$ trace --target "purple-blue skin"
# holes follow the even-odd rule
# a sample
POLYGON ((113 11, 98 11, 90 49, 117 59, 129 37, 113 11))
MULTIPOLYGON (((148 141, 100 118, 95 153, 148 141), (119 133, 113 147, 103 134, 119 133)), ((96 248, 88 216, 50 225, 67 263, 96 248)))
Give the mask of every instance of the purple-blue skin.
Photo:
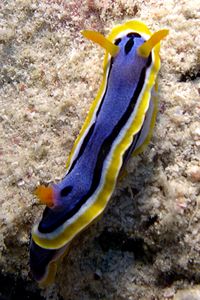
MULTIPOLYGON (((117 137, 126 125, 127 121, 134 109, 144 84, 146 73, 152 62, 151 52, 148 58, 143 58, 137 54, 137 50, 140 45, 144 43, 144 39, 137 33, 130 33, 115 42, 120 48, 119 52, 116 56, 111 58, 106 88, 96 115, 95 122, 89 125, 89 130, 83 141, 78 154, 74 159, 68 172, 61 182, 53 186, 56 194, 56 206, 52 208, 46 207, 38 228, 39 232, 44 233, 52 233, 65 222, 77 213, 95 191, 99 187, 104 165, 110 153, 111 148, 117 137)), ((38 281, 42 281, 46 275, 48 265, 58 254, 60 249, 54 250, 40 248, 33 240, 30 249, 30 265, 34 278, 38 281)), ((134 150, 137 144, 136 140, 140 135, 139 131, 134 139, 132 144, 123 156, 124 163, 134 150)))

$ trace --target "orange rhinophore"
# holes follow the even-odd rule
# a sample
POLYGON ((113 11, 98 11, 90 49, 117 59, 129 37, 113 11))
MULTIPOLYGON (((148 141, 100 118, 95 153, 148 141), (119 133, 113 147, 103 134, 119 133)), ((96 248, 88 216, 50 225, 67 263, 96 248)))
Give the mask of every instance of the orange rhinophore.
POLYGON ((47 187, 43 185, 41 185, 37 187, 34 193, 35 193, 35 194, 38 198, 42 204, 49 206, 47 207, 52 207, 54 204, 54 198, 53 191, 52 187, 47 187))

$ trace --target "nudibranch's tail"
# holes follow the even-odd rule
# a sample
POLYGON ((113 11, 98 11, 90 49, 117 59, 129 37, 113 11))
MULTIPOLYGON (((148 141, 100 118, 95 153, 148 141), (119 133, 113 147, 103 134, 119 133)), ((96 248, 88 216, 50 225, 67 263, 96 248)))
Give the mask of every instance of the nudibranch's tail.
POLYGON ((116 56, 119 51, 119 47, 114 44, 101 34, 98 32, 87 30, 82 30, 81 33, 83 36, 92 41, 98 44, 108 52, 112 57, 116 56))
POLYGON ((43 185, 39 185, 36 189, 34 193, 38 198, 42 204, 49 206, 47 207, 52 207, 56 204, 55 201, 55 195, 53 187, 47 187, 43 185))
POLYGON ((148 57, 152 49, 164 38, 168 35, 169 31, 170 30, 164 29, 156 32, 143 44, 138 48, 138 54, 143 57, 148 57))
POLYGON ((44 249, 39 246, 32 240, 31 239, 30 248, 30 262, 31 270, 32 274, 34 277, 38 282, 41 288, 52 284, 54 281, 58 265, 62 260, 64 256, 68 253, 69 249, 69 244, 65 245, 66 246, 59 248, 61 249, 44 249))

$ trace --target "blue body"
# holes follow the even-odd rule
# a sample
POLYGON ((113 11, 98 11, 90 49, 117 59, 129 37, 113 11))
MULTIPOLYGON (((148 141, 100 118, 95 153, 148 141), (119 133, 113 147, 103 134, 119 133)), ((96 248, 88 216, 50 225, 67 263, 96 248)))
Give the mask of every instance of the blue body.
MULTIPOLYGON (((95 117, 95 122, 90 125, 89 132, 84 138, 77 157, 73 160, 68 172, 61 182, 55 185, 54 188, 58 205, 54 208, 45 208, 42 219, 38 227, 40 232, 45 233, 50 233, 60 227, 66 221, 76 214, 100 185, 104 170, 108 162, 112 147, 129 119, 137 103, 139 95, 144 85, 146 73, 151 63, 151 53, 149 58, 143 58, 137 54, 137 48, 144 43, 144 39, 137 34, 129 34, 129 36, 125 36, 116 42, 120 48, 120 50, 116 57, 110 59, 110 63, 106 87, 104 95, 103 95, 95 117)), ((30 251, 30 261, 31 269, 35 278, 39 281, 44 277, 49 263, 58 255, 59 249, 55 250, 44 249, 40 247, 32 240, 30 251)), ((125 162, 135 148, 140 131, 133 138, 133 142, 124 154, 123 162, 125 162)))

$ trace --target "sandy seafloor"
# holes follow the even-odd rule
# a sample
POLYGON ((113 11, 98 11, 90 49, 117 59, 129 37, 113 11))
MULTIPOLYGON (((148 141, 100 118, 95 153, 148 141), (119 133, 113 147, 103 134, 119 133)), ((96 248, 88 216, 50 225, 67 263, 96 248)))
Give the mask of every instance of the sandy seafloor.
POLYGON ((200 106, 200 0, 161 1, 101 0, 76 1, 26 0, 1 0, 0 5, 0 61, 1 65, 0 84, 0 174, 1 178, 0 189, 0 299, 62 299, 66 300, 115 299, 119 300, 156 299, 196 300, 200 298, 200 106), (70 252, 59 268, 54 286, 42 291, 31 277, 29 267, 29 238, 32 225, 41 215, 43 208, 32 193, 39 183, 46 184, 60 180, 65 172, 65 163, 101 81, 104 50, 84 39, 80 33, 81 29, 97 30, 106 35, 113 26, 132 18, 144 21, 154 31, 163 28, 170 28, 170 35, 162 42, 161 53, 162 65, 159 76, 159 91, 160 107, 152 141, 143 154, 129 160, 127 167, 127 174, 118 185, 107 209, 101 219, 86 230, 73 243, 70 252))

